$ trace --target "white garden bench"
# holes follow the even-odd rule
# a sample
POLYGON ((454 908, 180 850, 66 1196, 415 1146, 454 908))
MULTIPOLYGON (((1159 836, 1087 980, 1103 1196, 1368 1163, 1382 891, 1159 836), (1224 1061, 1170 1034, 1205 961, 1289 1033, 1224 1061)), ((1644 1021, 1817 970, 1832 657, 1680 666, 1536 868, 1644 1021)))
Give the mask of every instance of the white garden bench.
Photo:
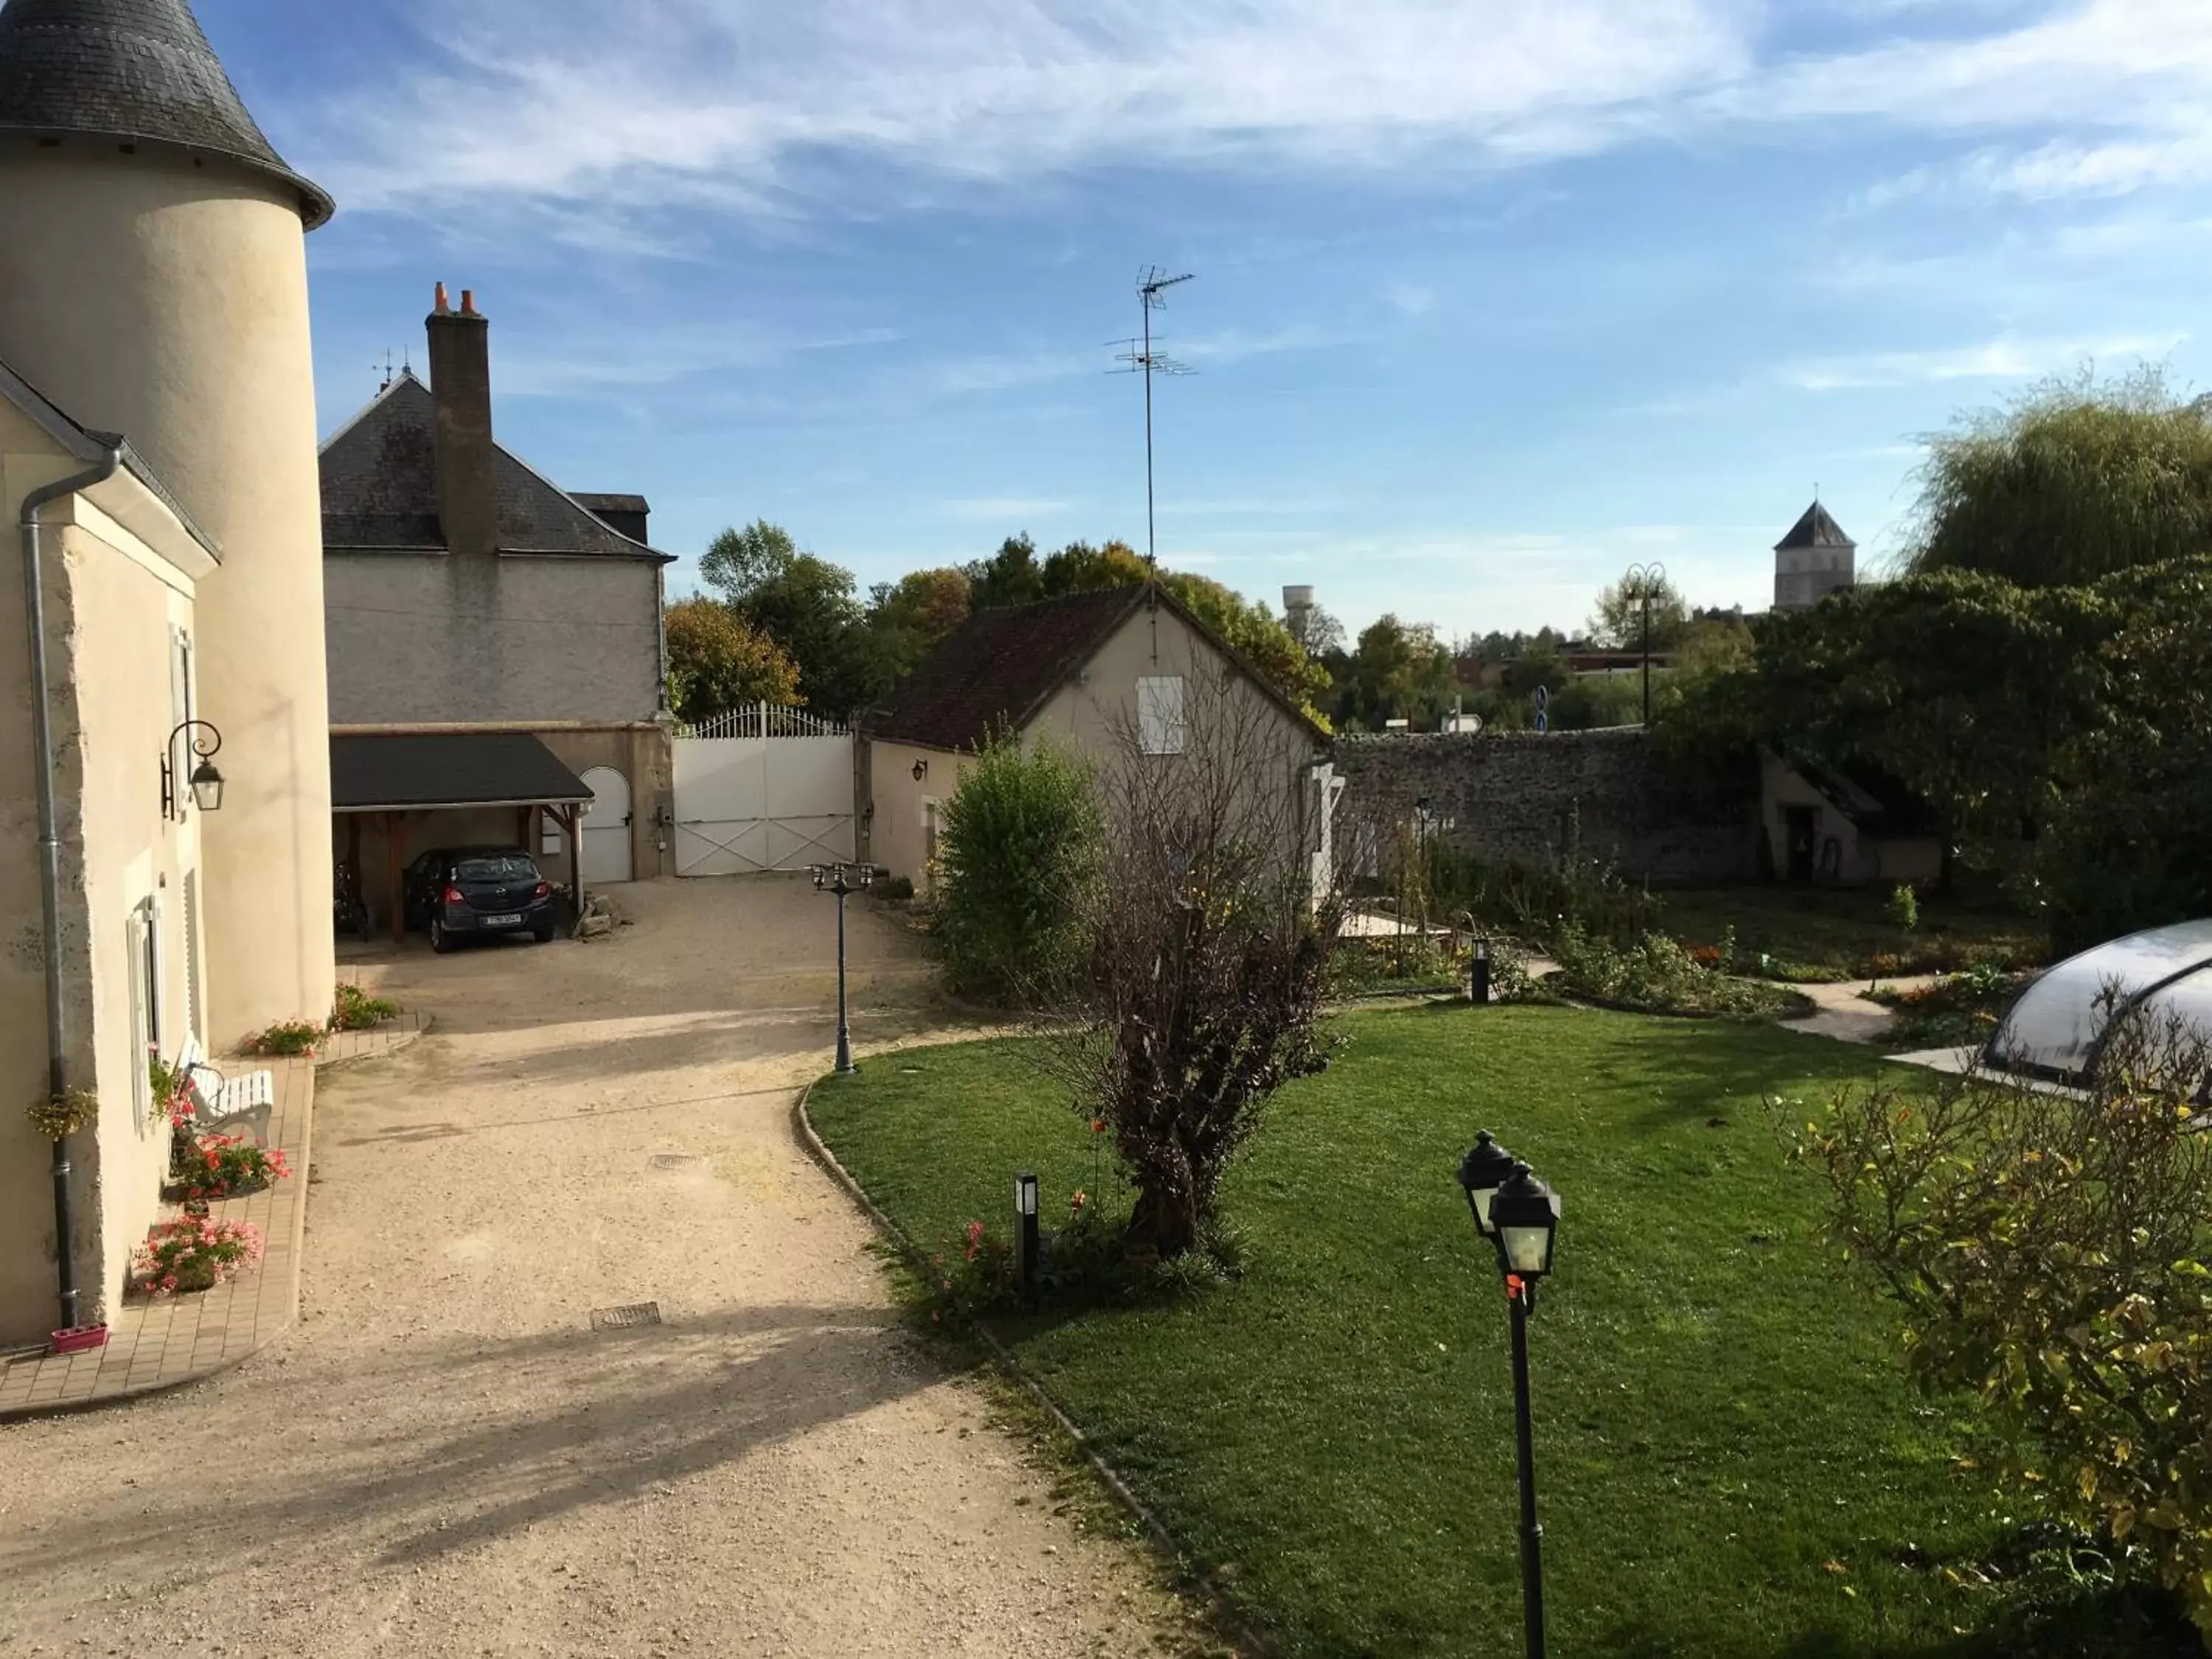
POLYGON ((179 1056, 178 1069, 191 1106, 196 1133, 226 1133, 240 1125, 252 1128, 256 1146, 266 1146, 274 1102, 274 1073, 264 1068, 229 1079, 207 1062, 197 1036, 188 1037, 179 1056))

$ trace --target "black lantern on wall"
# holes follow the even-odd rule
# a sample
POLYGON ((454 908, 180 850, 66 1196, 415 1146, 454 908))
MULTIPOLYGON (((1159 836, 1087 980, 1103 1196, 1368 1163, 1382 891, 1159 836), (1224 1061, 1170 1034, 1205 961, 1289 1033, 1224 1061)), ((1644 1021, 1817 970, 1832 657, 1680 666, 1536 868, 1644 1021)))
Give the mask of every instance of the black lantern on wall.
POLYGON ((222 735, 210 722, 191 719, 175 726, 166 742, 161 768, 162 808, 164 817, 181 817, 182 805, 177 781, 180 764, 177 757, 178 739, 195 732, 206 734, 188 738, 185 757, 198 761, 185 780, 193 802, 203 811, 216 811, 222 806, 226 781, 211 759, 222 745, 222 735))

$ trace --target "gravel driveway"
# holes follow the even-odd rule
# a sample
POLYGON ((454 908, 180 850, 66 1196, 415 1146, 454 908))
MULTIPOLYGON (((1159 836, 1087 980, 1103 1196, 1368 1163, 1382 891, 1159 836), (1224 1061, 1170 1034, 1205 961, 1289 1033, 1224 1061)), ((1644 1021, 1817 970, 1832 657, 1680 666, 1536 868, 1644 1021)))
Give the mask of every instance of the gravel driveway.
MULTIPOLYGON (((345 972, 436 1016, 436 1034, 397 1056, 319 1079, 303 1320, 284 1340, 214 1383, 118 1410, 0 1427, 0 1652, 279 1655, 1036 1655, 1155 1653, 1183 1646, 1176 1613, 1132 1545, 1080 1537, 972 1384, 947 1380, 896 1322, 860 1218, 793 1143, 787 1115, 794 1086, 827 1066, 834 994, 830 903, 795 878, 620 889, 616 900, 638 922, 607 941, 381 957, 345 972), (664 1324, 593 1331, 592 1310, 651 1301, 664 1324)), ((927 978, 912 945, 891 923, 854 906, 857 1038, 865 1045, 922 1029, 927 978)))

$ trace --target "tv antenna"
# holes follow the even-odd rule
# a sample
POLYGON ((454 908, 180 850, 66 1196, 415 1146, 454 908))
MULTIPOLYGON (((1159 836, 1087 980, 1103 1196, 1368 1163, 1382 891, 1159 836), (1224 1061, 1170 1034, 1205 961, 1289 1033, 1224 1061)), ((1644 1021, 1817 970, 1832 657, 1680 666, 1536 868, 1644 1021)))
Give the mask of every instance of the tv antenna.
POLYGON ((1169 276, 1160 266, 1146 266, 1139 274, 1139 288, 1144 329, 1140 337, 1118 343, 1127 347, 1116 358, 1127 368, 1115 372, 1144 375, 1148 570, 1158 574, 1154 498, 1153 380, 1154 375, 1184 376, 1195 371, 1160 349, 1152 333, 1152 313, 1164 308, 1164 290, 1193 279, 1194 272, 1169 276))

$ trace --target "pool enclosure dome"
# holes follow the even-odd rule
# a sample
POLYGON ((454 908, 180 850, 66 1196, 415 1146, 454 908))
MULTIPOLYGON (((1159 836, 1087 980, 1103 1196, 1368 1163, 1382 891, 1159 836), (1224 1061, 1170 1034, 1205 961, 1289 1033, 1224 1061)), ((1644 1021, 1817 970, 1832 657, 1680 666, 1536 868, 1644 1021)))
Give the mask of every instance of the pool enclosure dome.
POLYGON ((2033 981, 2010 1007, 1984 1050, 1984 1062, 1995 1068, 2075 1084, 2086 1084, 2094 1074, 2103 1031, 2111 1016, 2140 1009, 2159 1021, 2176 1018, 2212 1040, 2212 919, 2151 928, 2100 945, 2057 964, 2033 981))

